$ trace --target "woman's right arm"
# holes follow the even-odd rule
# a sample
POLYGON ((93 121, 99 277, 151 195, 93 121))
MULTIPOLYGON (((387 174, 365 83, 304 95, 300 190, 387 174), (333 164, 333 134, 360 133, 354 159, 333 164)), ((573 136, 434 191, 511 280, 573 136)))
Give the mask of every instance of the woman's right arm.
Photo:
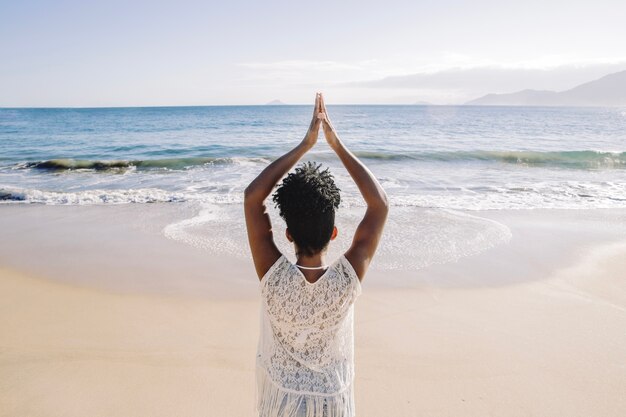
POLYGON ((387 217, 389 206, 386 193, 370 170, 351 152, 347 149, 338 136, 328 117, 323 98, 321 97, 322 110, 324 115, 322 122, 324 133, 328 143, 338 156, 356 184, 367 205, 367 210, 355 233, 352 244, 345 255, 355 270, 360 280, 362 280, 370 264, 379 243, 387 217))

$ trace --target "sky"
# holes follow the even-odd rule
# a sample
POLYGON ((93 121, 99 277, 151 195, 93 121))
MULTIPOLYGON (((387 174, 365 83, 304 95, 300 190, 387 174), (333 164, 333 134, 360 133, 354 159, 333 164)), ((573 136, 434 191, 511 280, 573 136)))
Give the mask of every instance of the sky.
POLYGON ((370 0, 262 1, 237 0, 221 1, 58 1, 0 0, 0 107, 68 107, 261 104, 277 99, 288 104, 309 104, 317 91, 323 91, 328 104, 411 104, 424 101, 435 104, 459 104, 489 93, 506 93, 528 88, 564 90, 613 72, 626 70, 625 0, 567 1, 468 1, 370 0))

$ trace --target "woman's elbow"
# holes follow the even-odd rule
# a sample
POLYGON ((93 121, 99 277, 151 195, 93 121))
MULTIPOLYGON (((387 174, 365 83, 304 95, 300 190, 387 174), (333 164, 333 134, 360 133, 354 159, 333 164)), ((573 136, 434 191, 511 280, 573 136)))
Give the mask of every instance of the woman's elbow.
POLYGON ((253 193, 253 189, 252 189, 251 185, 248 185, 244 190, 244 200, 249 200, 253 193))
POLYGON ((386 192, 382 191, 381 192, 380 197, 379 197, 377 205, 377 210, 378 210, 386 215, 388 213, 390 204, 386 192))
POLYGON ((244 203, 248 204, 257 202, 262 199, 259 194, 259 190, 251 184, 245 188, 244 193, 244 203))
POLYGON ((381 187, 379 187, 379 190, 381 205, 388 208, 389 206, 389 202, 387 194, 385 190, 381 187))

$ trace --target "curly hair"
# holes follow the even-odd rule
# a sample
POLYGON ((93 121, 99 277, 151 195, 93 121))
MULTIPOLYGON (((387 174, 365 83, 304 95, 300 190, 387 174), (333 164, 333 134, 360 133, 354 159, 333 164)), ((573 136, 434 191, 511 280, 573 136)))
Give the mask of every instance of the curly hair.
POLYGON ((273 195, 273 200, 286 224, 290 234, 297 246, 299 254, 310 256, 320 252, 326 248, 332 235, 335 219, 335 211, 340 205, 340 191, 335 184, 334 179, 328 168, 322 170, 322 166, 313 162, 305 162, 285 177, 273 195))

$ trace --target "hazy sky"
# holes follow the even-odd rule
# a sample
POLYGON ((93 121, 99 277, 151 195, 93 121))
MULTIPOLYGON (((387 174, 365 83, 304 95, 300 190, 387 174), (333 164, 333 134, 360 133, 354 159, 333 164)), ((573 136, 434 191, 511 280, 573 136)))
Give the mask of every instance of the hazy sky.
POLYGON ((260 104, 276 99, 295 104, 312 102, 316 90, 325 91, 328 103, 410 103, 425 101, 441 104, 462 102, 490 92, 509 92, 525 88, 562 90, 608 73, 626 69, 626 1, 445 1, 390 0, 380 1, 248 1, 244 0, 224 1, 56 1, 0 0, 0 106, 101 106, 140 105, 260 104))

